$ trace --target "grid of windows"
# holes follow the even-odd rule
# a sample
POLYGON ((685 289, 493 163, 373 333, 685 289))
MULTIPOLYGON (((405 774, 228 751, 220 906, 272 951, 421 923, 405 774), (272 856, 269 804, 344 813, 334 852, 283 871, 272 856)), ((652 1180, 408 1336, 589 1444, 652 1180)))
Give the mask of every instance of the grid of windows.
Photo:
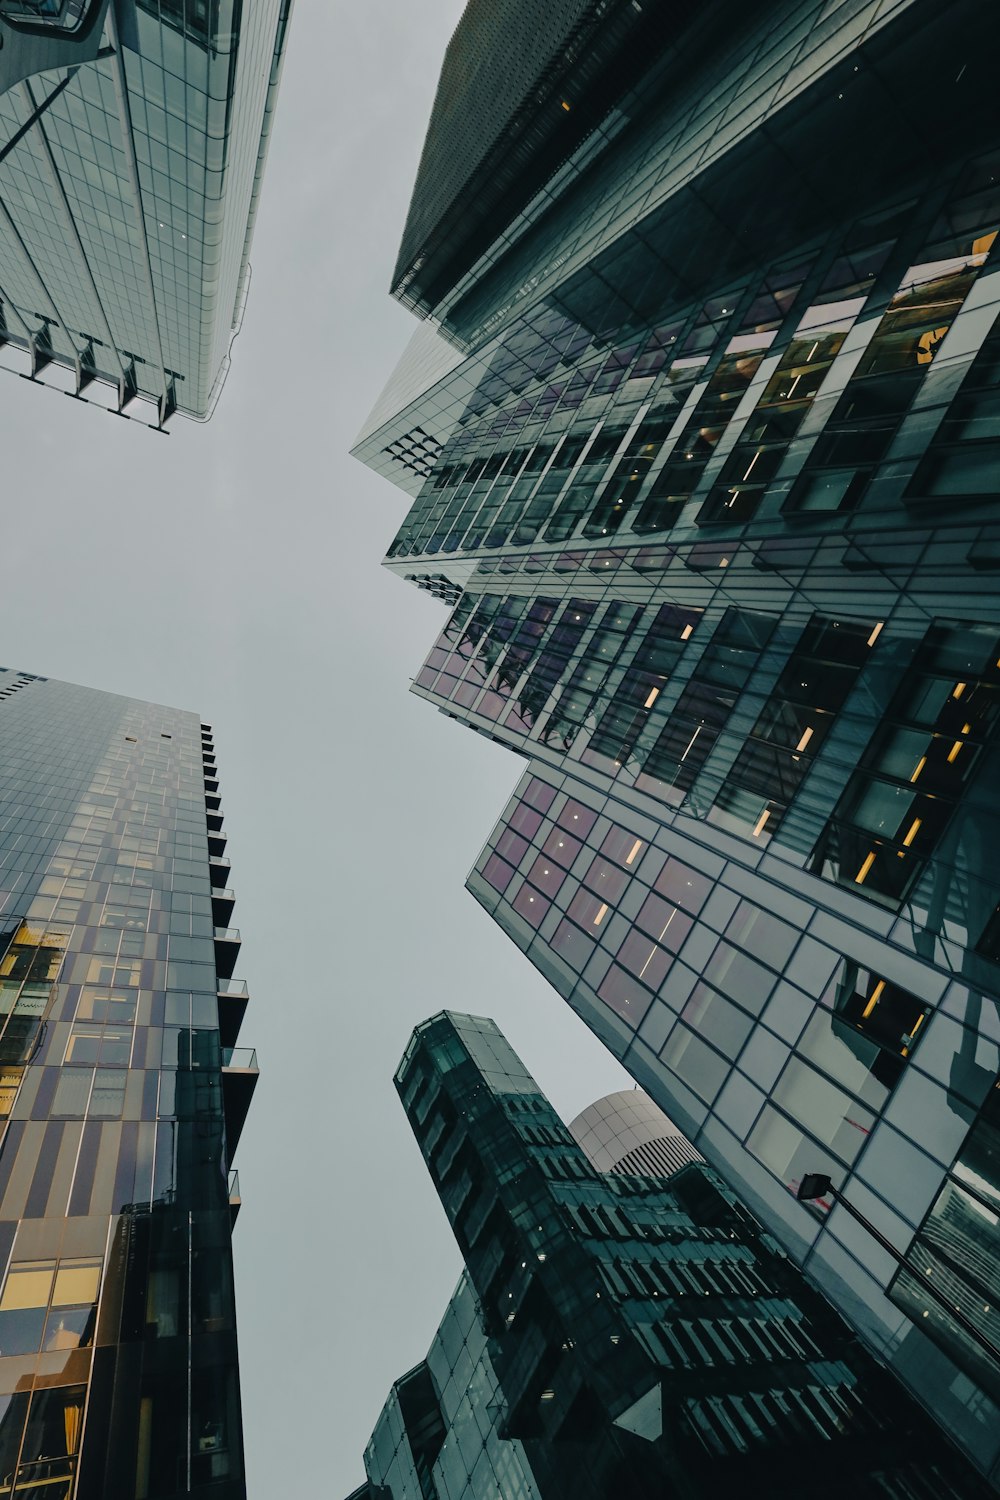
MULTIPOLYGON (((17 82, 0 96, 0 134, 5 142, 0 177, 6 211, 0 223, 0 253, 3 265, 3 344, 28 355, 32 374, 44 374, 47 364, 68 370, 88 399, 123 408, 136 394, 154 404, 154 426, 178 409, 201 418, 209 413, 241 308, 264 139, 279 70, 288 8, 281 0, 257 0, 244 11, 231 0, 187 6, 173 3, 138 5, 122 39, 112 11, 107 11, 99 39, 78 58, 59 53, 57 69, 17 82)), ((66 0, 61 11, 82 17, 81 0, 66 0)), ((15 9, 37 16, 52 7, 34 4, 15 9)))
POLYGON ((604 1174, 593 1168, 492 1021, 443 1012, 417 1028, 395 1078, 408 1118, 463 1254, 465 1272, 425 1362, 396 1383, 365 1453, 368 1496, 388 1490, 469 1500, 492 1494, 591 1500, 622 1491, 649 1497, 679 1488, 706 1500, 733 1474, 724 1464, 735 1455, 754 1455, 761 1467, 739 1470, 748 1487, 765 1475, 768 1493, 787 1497, 800 1492, 802 1440, 824 1454, 818 1493, 834 1495, 850 1481, 867 1484, 875 1444, 879 1477, 898 1495, 920 1496, 926 1473, 951 1497, 986 1490, 950 1453, 899 1387, 866 1355, 831 1308, 704 1165, 688 1165, 669 1177, 604 1174))
POLYGON ((450 343, 440 379, 395 416, 384 402, 356 451, 384 473, 379 451, 418 423, 441 447, 389 552, 390 568, 452 583, 455 608, 414 686, 443 712, 529 757, 530 771, 468 882, 475 896, 835 1299, 984 1469, 1000 1473, 1000 1410, 959 1338, 926 1341, 922 1312, 890 1303, 894 1258, 837 1205, 795 1202, 800 1177, 821 1170, 900 1255, 908 1256, 1000 1071, 996 1030, 1000 742, 994 716, 1000 540, 989 408, 996 372, 1000 202, 983 11, 968 0, 946 16, 921 0, 898 7, 791 0, 721 27, 685 76, 667 75, 663 58, 636 60, 622 131, 596 132, 517 222, 496 224, 496 240, 433 312, 450 343), (955 87, 912 94, 916 76, 952 77, 955 87), (669 886, 674 870, 701 891, 693 905, 669 886))
POLYGON ((232 1029, 220 1001, 207 821, 218 800, 212 735, 194 716, 64 684, 1 672, 0 684, 21 684, 0 705, 3 759, 0 783, 0 1248, 0 1436, 0 1493, 83 1500, 102 1495, 218 1494, 234 1496, 244 1488, 230 1240, 232 1217, 225 1177, 245 1108, 227 1084, 219 1028, 232 1029))

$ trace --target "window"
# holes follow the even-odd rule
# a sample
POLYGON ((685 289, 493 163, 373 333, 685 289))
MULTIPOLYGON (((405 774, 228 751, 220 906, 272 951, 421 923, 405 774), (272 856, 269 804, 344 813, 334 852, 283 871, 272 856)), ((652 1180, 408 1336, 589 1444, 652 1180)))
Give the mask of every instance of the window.
POLYGON ((637 787, 667 800, 678 801, 690 789, 716 743, 744 687, 772 633, 775 622, 762 614, 731 608, 723 618, 647 757, 636 783, 637 787))
POLYGON ((813 854, 814 870, 885 905, 896 906, 904 900, 937 847, 995 729, 1000 710, 1000 641, 994 628, 938 620, 927 633, 856 770, 851 777, 813 854))
POLYGON ((73 1348, 93 1342, 95 1307, 100 1282, 101 1262, 95 1259, 72 1258, 59 1261, 12 1262, 0 1301, 0 1352, 4 1356, 73 1348))
POLYGON ((571 833, 574 837, 585 840, 596 822, 597 814, 573 799, 568 799, 565 805, 558 815, 556 821, 560 827, 571 833))
POLYGON ((521 888, 512 902, 513 909, 533 927, 537 929, 547 912, 551 903, 549 898, 545 896, 539 891, 526 883, 521 888))
POLYGON ((709 815, 713 820, 764 842, 777 833, 788 810, 879 636, 877 626, 816 616, 806 626, 724 782, 709 815))
POLYGON ((907 1256, 913 1271, 901 1270, 890 1288, 890 1297, 996 1400, 1000 1399, 1000 1377, 997 1366, 936 1301, 927 1297, 924 1288, 929 1281, 947 1290, 948 1298, 995 1348, 1000 1344, 1000 1311, 996 1296, 995 1269, 1000 1251, 1000 1086, 993 1086, 955 1164, 907 1256))
POLYGON ((650 716, 700 618, 700 611, 681 609, 671 604, 661 607, 625 672, 610 702, 598 721, 583 759, 589 763, 605 766, 609 758, 616 766, 623 764, 632 754, 650 716))
POLYGON ((483 866, 482 877, 485 882, 502 895, 506 890, 515 872, 512 866, 495 854, 491 854, 483 866))
POLYGON ((846 1040, 862 1039, 861 1054, 868 1058, 871 1071, 877 1080, 890 1088, 897 1082, 907 1058, 912 1052, 929 1012, 929 1007, 915 996, 880 976, 847 962, 837 988, 835 1004, 834 1030, 846 1040))
MULTIPOLYGON (((583 844, 561 828, 556 828, 548 835, 542 846, 542 851, 546 856, 567 869, 571 867, 583 844)), ((499 842, 497 847, 499 852, 499 842)))

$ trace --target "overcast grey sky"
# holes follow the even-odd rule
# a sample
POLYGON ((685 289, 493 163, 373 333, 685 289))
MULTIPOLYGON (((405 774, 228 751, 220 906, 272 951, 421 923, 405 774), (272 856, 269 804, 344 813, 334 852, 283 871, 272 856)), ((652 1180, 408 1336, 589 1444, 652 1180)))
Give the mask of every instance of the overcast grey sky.
POLYGON ((250 297, 228 384, 208 426, 175 420, 168 439, 0 373, 0 401, 6 529, 1 603, 2 664, 199 711, 215 728, 245 975, 253 995, 241 1041, 258 1047, 263 1074, 237 1159, 245 1201, 235 1237, 249 1497, 317 1494, 340 1500, 363 1479, 361 1454, 391 1382, 424 1355, 459 1270, 458 1255, 390 1082, 412 1025, 444 1006, 493 1015, 566 1117, 625 1082, 620 1068, 463 890, 464 878, 515 783, 522 762, 407 695, 408 682, 444 620, 442 607, 378 567, 405 509, 405 497, 347 457, 348 448, 415 325, 386 292, 443 51, 463 6, 456 0, 367 0, 361 5, 297 0, 254 246, 250 297))

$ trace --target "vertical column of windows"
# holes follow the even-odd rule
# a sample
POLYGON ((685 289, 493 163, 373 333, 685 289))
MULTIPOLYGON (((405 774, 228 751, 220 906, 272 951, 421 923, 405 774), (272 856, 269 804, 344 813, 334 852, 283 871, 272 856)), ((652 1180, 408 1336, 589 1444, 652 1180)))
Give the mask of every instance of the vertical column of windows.
POLYGON ((991 250, 1000 220, 1000 186, 969 193, 963 190, 971 177, 983 175, 973 167, 963 177, 946 211, 937 220, 918 260, 906 270, 899 288, 878 325, 854 373, 834 409, 785 507, 792 512, 826 512, 851 509, 860 502, 991 250))
POLYGON ((603 612, 599 626, 586 651, 560 695, 556 705, 542 726, 539 737, 543 744, 548 744, 556 735, 567 751, 592 711, 611 671, 621 656, 642 618, 643 609, 613 600, 603 612))
POLYGON ((598 721, 582 757, 587 763, 607 768, 608 762, 616 769, 630 758, 660 695, 664 689, 701 617, 701 611, 668 604, 660 607, 604 712, 598 721))
POLYGON ((904 900, 938 846, 958 804, 995 733, 1000 707, 1000 639, 991 627, 938 621, 928 632, 855 773, 851 777, 815 850, 814 869, 882 904, 895 905, 904 900))
POLYGON ((602 426, 579 456, 580 462, 564 495, 559 501, 545 527, 544 536, 545 541, 562 541, 571 536, 590 503, 593 491, 620 445, 627 429, 618 423, 611 422, 602 426))
MULTIPOLYGON (((624 523, 676 419, 677 412, 675 405, 665 411, 654 411, 645 418, 627 447, 606 484, 601 489, 581 535, 593 539, 615 534, 624 523)), ((556 531, 551 528, 545 535, 555 540, 570 535, 570 530, 556 531)), ((581 515, 590 497, 581 494, 578 502, 581 515)))
POLYGON ((470 502, 465 513, 456 524, 445 550, 452 550, 452 544, 464 552, 476 549, 483 545, 493 526, 501 505, 522 470, 531 450, 526 446, 511 447, 504 457, 495 479, 486 492, 474 513, 470 502), (467 525, 469 529, 462 535, 467 525))
POLYGON ((1000 1310, 996 1295, 996 1268, 1000 1254, 1000 1083, 991 1089, 987 1100, 907 1256, 908 1267, 900 1271, 890 1287, 890 1296, 985 1389, 1000 1400, 1000 1310), (948 1303, 964 1314, 995 1354, 992 1358, 924 1289, 929 1283, 946 1296, 948 1303))
POLYGON ((926 498, 949 497, 956 499, 995 499, 1000 460, 1000 320, 999 315, 972 363, 939 428, 907 489, 906 499, 916 501, 926 498))
POLYGON ((487 692, 477 706, 477 713, 496 721, 506 706, 525 671, 534 660, 539 650, 541 641, 556 610, 558 601, 551 598, 518 601, 524 613, 510 637, 510 644, 499 654, 494 674, 488 679, 487 692))
POLYGON ((666 800, 679 802, 693 785, 722 732, 775 627, 775 619, 758 612, 732 608, 728 609, 649 753, 643 759, 641 771, 636 780, 637 788, 666 800))
POLYGON ((551 458, 555 446, 554 442, 542 442, 536 440, 514 482, 499 507, 495 524, 487 534, 485 545, 491 549, 505 545, 514 532, 523 510, 539 481, 539 475, 551 458))
POLYGON ((774 477, 844 342, 890 254, 906 211, 896 210, 888 223, 885 215, 860 220, 846 235, 842 250, 821 279, 755 409, 739 437, 698 514, 698 524, 742 524, 755 514, 769 482, 774 477))
MULTIPOLYGON (((640 533, 669 530, 697 486, 742 397, 801 288, 807 266, 805 262, 773 268, 763 280, 734 324, 723 354, 671 456, 654 481, 632 527, 640 533)), ((706 356, 732 315, 738 299, 743 300, 742 293, 735 292, 706 305, 682 347, 688 357, 706 356)), ((690 381, 698 372, 681 362, 679 370, 690 381)))
POLYGON ((814 616, 799 640, 753 728, 718 793, 709 817, 759 839, 773 838, 864 665, 879 634, 878 626, 814 616))
POLYGON ((504 719, 505 726, 527 734, 537 721, 551 694, 575 654, 581 640, 588 628, 597 607, 594 601, 570 598, 540 652, 536 663, 522 686, 517 702, 504 719))
POLYGON ((510 545, 517 547, 530 545, 548 519, 554 504, 587 442, 588 435, 563 437, 556 445, 552 459, 540 478, 510 535, 510 545))

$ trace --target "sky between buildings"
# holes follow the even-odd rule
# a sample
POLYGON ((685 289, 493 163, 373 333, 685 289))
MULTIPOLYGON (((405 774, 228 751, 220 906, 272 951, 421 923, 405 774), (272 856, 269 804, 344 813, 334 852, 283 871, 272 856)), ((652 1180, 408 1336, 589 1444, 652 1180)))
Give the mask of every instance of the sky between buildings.
POLYGON ((391 1381, 423 1357, 459 1271, 458 1255, 390 1081, 412 1026, 444 1006, 494 1016, 567 1120, 595 1098, 629 1083, 621 1069, 464 891, 462 882, 518 777, 521 761, 408 696, 407 685, 446 617, 441 606, 378 567, 405 510, 405 498, 346 454, 415 324, 386 294, 444 48, 463 8, 459 0, 365 0, 364 5, 297 0, 251 263, 253 283, 227 386, 207 427, 175 419, 168 438, 0 372, 0 434, 5 530, 0 605, 0 664, 197 711, 214 726, 243 948, 239 970, 253 994, 241 1041, 258 1048, 263 1075, 237 1157, 244 1203, 235 1238, 249 1500, 293 1492, 342 1499, 363 1479, 361 1454, 391 1381))

